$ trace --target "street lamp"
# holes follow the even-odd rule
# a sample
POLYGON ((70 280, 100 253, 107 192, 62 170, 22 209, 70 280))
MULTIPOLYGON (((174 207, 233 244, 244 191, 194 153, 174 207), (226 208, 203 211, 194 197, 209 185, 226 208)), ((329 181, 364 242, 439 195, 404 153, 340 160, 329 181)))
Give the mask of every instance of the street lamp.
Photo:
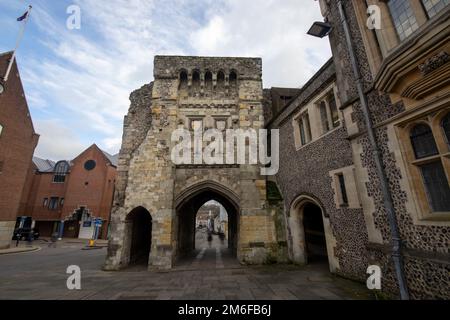
POLYGON ((0 81, 0 95, 3 94, 3 93, 5 90, 4 84, 0 81))
POLYGON ((331 32, 333 28, 332 27, 329 23, 324 22, 320 22, 318 21, 319 22, 314 22, 310 29, 307 33, 308 34, 316 37, 323 38, 326 36, 328 36, 331 32))

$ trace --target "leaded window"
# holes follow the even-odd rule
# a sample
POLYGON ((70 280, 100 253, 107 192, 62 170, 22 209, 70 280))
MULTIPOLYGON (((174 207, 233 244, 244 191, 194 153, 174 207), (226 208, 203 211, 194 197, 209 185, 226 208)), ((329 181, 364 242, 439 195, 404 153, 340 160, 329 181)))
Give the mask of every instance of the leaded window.
MULTIPOLYGON (((446 145, 441 142, 437 145, 432 127, 425 123, 419 123, 413 127, 410 133, 410 138, 414 156, 413 163, 421 176, 423 184, 423 191, 428 201, 429 210, 433 213, 439 212, 450 212, 450 187, 446 172, 448 168, 446 161, 448 149, 441 151, 441 146, 446 145)), ((449 121, 448 113, 440 122, 436 122, 429 116, 429 123, 440 123, 444 132, 448 137, 449 121)), ((433 130, 438 130, 440 126, 435 126, 433 130)), ((441 139, 442 135, 436 135, 437 138, 441 139)))
POLYGON ((439 160, 429 163, 420 166, 424 182, 426 189, 428 199, 433 212, 441 212, 450 211, 450 189, 441 160, 439 160))
POLYGON ((416 159, 420 159, 439 154, 436 144, 431 128, 425 124, 418 124, 412 129, 410 139, 411 137, 411 142, 413 147, 416 159))
POLYGON ((426 11, 429 18, 431 18, 438 14, 441 11, 447 6, 450 4, 450 0, 422 0, 423 5, 426 11))
POLYGON ((398 35, 401 41, 402 41, 411 35, 415 31, 419 28, 418 24, 409 0, 389 0, 388 4, 389 8, 392 18, 394 24, 398 35))

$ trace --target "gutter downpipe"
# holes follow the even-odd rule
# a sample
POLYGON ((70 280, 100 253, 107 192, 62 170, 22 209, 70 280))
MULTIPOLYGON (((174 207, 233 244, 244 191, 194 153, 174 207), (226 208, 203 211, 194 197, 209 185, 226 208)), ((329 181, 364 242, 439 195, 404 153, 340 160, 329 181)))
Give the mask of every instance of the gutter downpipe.
POLYGON ((399 232, 397 220, 390 190, 379 149, 376 140, 372 122, 369 111, 367 98, 364 92, 361 77, 360 69, 357 63, 354 48, 352 42, 348 24, 342 2, 342 0, 338 0, 338 5, 341 21, 344 31, 352 67, 356 82, 357 89, 360 100, 368 135, 374 158, 378 175, 380 179, 380 184, 383 195, 383 200, 390 226, 392 241, 392 257, 394 264, 400 292, 400 296, 402 300, 409 300, 409 294, 403 267, 403 260, 401 252, 402 248, 402 243, 399 232))

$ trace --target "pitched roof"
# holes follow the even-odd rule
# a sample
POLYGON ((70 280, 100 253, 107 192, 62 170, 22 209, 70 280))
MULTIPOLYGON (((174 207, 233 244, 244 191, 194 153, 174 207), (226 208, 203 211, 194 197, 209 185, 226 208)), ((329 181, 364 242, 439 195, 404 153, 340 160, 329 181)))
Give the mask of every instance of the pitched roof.
POLYGON ((112 165, 117 167, 118 163, 119 154, 113 155, 110 154, 105 151, 100 149, 103 153, 108 159, 111 163, 112 165))
POLYGON ((38 171, 41 172, 53 172, 55 164, 56 164, 55 162, 51 160, 47 160, 36 157, 33 157, 33 162, 36 166, 38 171))

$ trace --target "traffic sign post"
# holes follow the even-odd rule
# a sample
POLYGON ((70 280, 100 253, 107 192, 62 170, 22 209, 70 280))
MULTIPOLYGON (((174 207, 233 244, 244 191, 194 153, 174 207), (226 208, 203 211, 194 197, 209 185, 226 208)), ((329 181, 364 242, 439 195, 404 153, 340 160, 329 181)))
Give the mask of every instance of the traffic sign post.
POLYGON ((102 227, 103 223, 102 219, 98 218, 95 218, 94 221, 94 227, 93 240, 92 238, 89 242, 89 246, 91 247, 95 246, 95 243, 98 238, 99 230, 102 227))

